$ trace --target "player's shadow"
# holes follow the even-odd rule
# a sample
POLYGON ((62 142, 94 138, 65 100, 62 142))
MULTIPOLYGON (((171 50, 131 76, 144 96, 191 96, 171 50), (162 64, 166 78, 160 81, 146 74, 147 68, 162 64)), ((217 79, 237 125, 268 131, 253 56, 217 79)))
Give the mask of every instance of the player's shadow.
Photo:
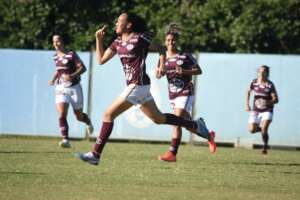
POLYGON ((64 153, 69 154, 70 152, 68 151, 43 151, 45 152, 41 151, 0 151, 0 154, 66 154, 64 153))

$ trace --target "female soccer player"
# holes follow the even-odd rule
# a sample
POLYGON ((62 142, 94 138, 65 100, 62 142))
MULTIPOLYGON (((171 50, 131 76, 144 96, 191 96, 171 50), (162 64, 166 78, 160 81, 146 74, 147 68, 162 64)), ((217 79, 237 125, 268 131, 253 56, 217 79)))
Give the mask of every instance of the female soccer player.
MULTIPOLYGON (((121 94, 106 110, 103 116, 103 124, 95 145, 93 151, 77 155, 80 159, 90 164, 97 165, 99 162, 102 151, 112 131, 115 118, 122 113, 134 105, 140 105, 141 111, 153 121, 158 124, 166 124, 182 126, 190 130, 199 135, 208 132, 204 122, 201 118, 196 121, 186 120, 171 114, 163 114, 157 107, 150 92, 150 79, 146 72, 145 60, 149 49, 162 52, 166 52, 158 46, 151 44, 151 35, 146 32, 145 22, 139 16, 125 12, 119 16, 115 27, 115 31, 118 36, 111 44, 109 48, 104 51, 103 45, 103 41, 105 33, 105 26, 100 29, 96 32, 96 51, 98 63, 103 64, 110 60, 114 55, 118 54, 121 60, 125 74, 127 86, 121 94)), ((160 58, 162 64, 164 64, 165 55, 161 55, 160 58)), ((163 67, 161 67, 158 73, 163 73, 163 67)), ((210 139, 213 143, 213 138, 210 139)))
MULTIPOLYGON (((167 48, 165 65, 166 71, 166 76, 168 81, 169 99, 171 105, 173 109, 176 116, 182 117, 186 119, 191 119, 190 111, 191 112, 194 99, 194 87, 192 81, 192 76, 202 74, 202 70, 194 58, 190 54, 186 53, 179 53, 176 43, 178 39, 179 35, 179 29, 178 25, 174 24, 170 24, 167 29, 165 40, 165 44, 167 48)), ((176 162, 176 155, 181 141, 182 131, 181 126, 174 126, 171 144, 169 150, 164 154, 159 156, 159 160, 171 162, 176 162)), ((209 146, 212 153, 216 152, 216 145, 208 141, 209 146)), ((206 135, 204 137, 205 139, 214 138, 215 134, 212 130, 206 135)), ((157 70, 157 79, 162 77, 157 70)))
POLYGON ((248 128, 251 133, 261 132, 262 136, 263 143, 263 147, 262 154, 266 155, 267 153, 269 136, 268 133, 268 128, 272 121, 274 104, 278 103, 278 96, 274 84, 269 80, 270 68, 265 65, 259 67, 258 72, 258 77, 251 82, 250 87, 247 91, 246 96, 246 111, 251 111, 250 114, 248 124, 248 128), (252 110, 251 110, 249 102, 250 97, 252 90, 254 93, 254 98, 252 110))
POLYGON ((80 82, 80 75, 86 71, 86 68, 76 53, 72 51, 68 51, 65 49, 64 42, 61 35, 54 35, 52 39, 53 39, 53 46, 56 50, 56 54, 54 55, 54 59, 56 67, 56 71, 53 77, 49 82, 49 85, 54 85, 56 81, 55 91, 56 95, 56 106, 59 116, 59 124, 61 132, 63 139, 59 143, 60 146, 64 148, 70 148, 71 146, 69 141, 69 137, 67 117, 69 102, 72 106, 77 119, 87 124, 87 132, 91 135, 93 131, 93 127, 90 119, 87 114, 83 113, 83 95, 82 88, 80 82))

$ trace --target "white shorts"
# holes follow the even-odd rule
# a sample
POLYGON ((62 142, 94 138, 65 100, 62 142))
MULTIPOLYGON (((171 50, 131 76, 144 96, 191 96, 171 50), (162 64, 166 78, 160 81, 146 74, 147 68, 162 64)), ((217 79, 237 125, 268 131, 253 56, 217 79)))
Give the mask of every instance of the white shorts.
POLYGON ((55 89, 56 99, 55 98, 56 103, 71 103, 72 106, 74 110, 77 110, 83 108, 83 94, 81 84, 77 84, 73 86, 69 87, 64 87, 64 86, 60 84, 61 85, 56 85, 55 89))
POLYGON ((249 118, 248 123, 252 123, 259 124, 263 121, 268 120, 272 121, 273 116, 273 112, 259 112, 251 111, 250 114, 249 118))
POLYGON ((170 100, 169 101, 171 105, 173 110, 176 108, 184 109, 185 110, 190 113, 191 113, 194 99, 194 96, 179 96, 174 99, 170 100))
POLYGON ((120 95, 121 98, 123 98, 128 101, 134 105, 141 105, 153 99, 153 98, 150 92, 150 85, 142 85, 142 86, 134 84, 131 84, 127 86, 120 95))

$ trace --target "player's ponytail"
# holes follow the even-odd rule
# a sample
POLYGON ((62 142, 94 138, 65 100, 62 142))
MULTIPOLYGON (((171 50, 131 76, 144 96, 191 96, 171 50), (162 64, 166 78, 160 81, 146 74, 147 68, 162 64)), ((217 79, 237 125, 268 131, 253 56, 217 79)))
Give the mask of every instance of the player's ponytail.
POLYGON ((137 15, 133 13, 128 12, 124 12, 127 14, 127 21, 131 23, 132 23, 132 30, 130 31, 134 32, 139 33, 144 33, 148 31, 147 29, 147 25, 144 19, 137 15))

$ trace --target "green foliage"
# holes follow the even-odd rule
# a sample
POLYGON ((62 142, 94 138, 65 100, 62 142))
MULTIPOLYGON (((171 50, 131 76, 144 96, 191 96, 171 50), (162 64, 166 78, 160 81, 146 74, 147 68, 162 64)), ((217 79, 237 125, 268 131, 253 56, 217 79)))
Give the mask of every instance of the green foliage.
POLYGON ((57 32, 68 34, 70 41, 69 48, 77 50, 90 50, 94 45, 94 32, 105 23, 109 26, 106 39, 106 44, 113 36, 113 29, 116 18, 124 10, 132 11, 145 18, 150 29, 156 32, 156 42, 164 43, 165 26, 173 22, 178 23, 182 28, 182 33, 179 42, 183 50, 190 51, 215 52, 274 53, 283 53, 296 54, 300 53, 300 4, 299 0, 200 0, 161 0, 157 1, 139 0, 54 0, 50 1, 44 0, 15 0, 11 1, 0 1, 0 48, 9 48, 52 49, 51 36, 57 32))

